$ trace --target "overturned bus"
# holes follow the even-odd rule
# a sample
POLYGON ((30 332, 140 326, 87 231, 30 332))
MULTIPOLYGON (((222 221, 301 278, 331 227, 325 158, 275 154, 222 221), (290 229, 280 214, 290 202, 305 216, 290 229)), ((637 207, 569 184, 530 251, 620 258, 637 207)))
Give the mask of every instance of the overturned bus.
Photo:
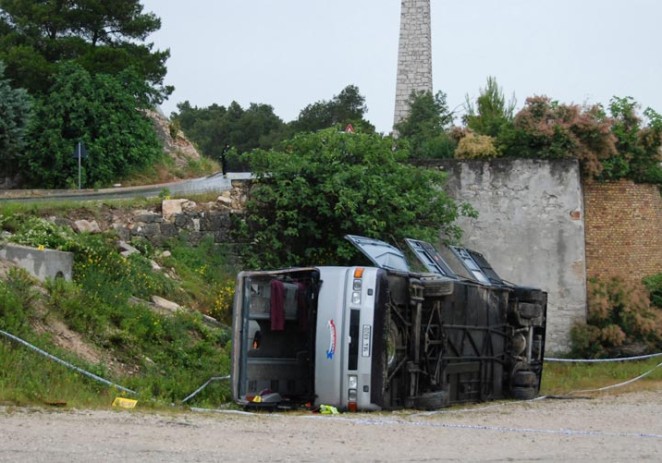
POLYGON ((426 270, 417 272, 411 270, 402 251, 378 240, 348 235, 348 239, 371 260, 373 266, 291 268, 272 271, 246 271, 238 274, 233 314, 232 392, 235 402, 247 406, 284 407, 332 405, 343 410, 376 410, 402 408, 435 409, 455 403, 507 398, 530 399, 538 395, 543 367, 547 294, 542 290, 514 285, 501 279, 481 254, 465 248, 445 246, 438 250, 428 243, 410 239, 406 242, 426 270))

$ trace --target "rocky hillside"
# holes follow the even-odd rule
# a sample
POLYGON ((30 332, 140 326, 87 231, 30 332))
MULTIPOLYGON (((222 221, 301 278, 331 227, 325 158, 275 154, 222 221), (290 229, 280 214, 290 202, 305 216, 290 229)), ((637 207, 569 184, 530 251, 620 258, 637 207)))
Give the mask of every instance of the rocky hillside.
POLYGON ((190 140, 188 140, 182 131, 177 128, 166 116, 157 111, 145 111, 146 116, 153 122, 157 135, 163 146, 165 152, 173 159, 176 166, 180 168, 184 167, 191 161, 199 161, 201 156, 197 149, 190 140))

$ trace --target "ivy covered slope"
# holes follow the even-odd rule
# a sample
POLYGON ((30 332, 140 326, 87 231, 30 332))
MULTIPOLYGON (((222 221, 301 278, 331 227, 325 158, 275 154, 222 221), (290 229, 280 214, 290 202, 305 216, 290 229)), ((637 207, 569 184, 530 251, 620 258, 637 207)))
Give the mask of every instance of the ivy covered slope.
MULTIPOLYGON (((140 241, 133 243, 139 251, 127 256, 120 254, 115 237, 105 234, 75 234, 68 228, 59 227, 44 219, 20 214, 0 215, 3 239, 22 244, 74 252, 74 281, 54 280, 41 285, 24 271, 5 262, 0 262, 0 329, 19 337, 56 356, 137 392, 141 404, 178 403, 212 376, 225 375, 229 372, 229 333, 222 323, 209 323, 202 311, 227 321, 232 297, 233 271, 226 265, 222 251, 208 241, 193 249, 174 240, 159 251, 140 241), (182 305, 180 310, 168 310, 157 307, 150 301, 155 295, 182 305)), ((0 337, 0 403, 66 403, 73 406, 107 406, 120 392, 82 376, 4 337, 0 337)), ((217 405, 230 399, 226 384, 215 383, 193 399, 192 403, 217 405)))

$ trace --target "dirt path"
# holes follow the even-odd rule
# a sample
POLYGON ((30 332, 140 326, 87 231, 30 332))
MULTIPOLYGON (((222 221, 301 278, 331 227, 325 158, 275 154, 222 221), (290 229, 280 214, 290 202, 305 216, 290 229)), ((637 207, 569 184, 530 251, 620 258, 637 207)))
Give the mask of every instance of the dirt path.
POLYGON ((336 415, 286 414, 243 415, 212 412, 200 413, 157 414, 120 411, 74 411, 58 412, 30 409, 0 409, 0 462, 75 462, 108 461, 183 462, 220 461, 274 462, 285 461, 477 461, 485 462, 514 461, 599 461, 603 462, 644 461, 662 461, 662 390, 586 399, 491 403, 431 414, 410 412, 336 415))

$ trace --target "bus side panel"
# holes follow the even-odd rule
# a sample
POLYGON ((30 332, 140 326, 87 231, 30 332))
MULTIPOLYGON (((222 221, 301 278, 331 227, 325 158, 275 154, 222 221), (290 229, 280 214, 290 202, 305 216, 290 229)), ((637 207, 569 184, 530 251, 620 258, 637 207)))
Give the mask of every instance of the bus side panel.
MULTIPOLYGON (((350 385, 348 380, 350 376, 357 376, 357 404, 359 409, 366 410, 375 410, 381 407, 372 401, 372 388, 374 383, 372 379, 373 367, 373 362, 381 362, 381 350, 375 350, 375 340, 381 336, 382 332, 378 335, 375 330, 375 319, 376 305, 379 298, 379 275, 383 274, 383 270, 375 268, 365 268, 362 276, 361 299, 359 304, 352 303, 350 297, 347 302, 351 313, 358 313, 357 325, 352 332, 350 324, 351 314, 346 321, 346 328, 350 334, 347 344, 351 357, 353 343, 355 362, 348 361, 345 365, 347 369, 343 379, 343 400, 349 401, 349 393, 350 385)), ((348 283, 352 285, 352 280, 348 283)))
POLYGON ((247 272, 240 272, 237 277, 237 282, 235 288, 235 293, 233 303, 232 336, 232 367, 231 374, 232 392, 234 400, 238 400, 243 394, 240 386, 242 383, 241 379, 242 363, 246 354, 245 346, 246 342, 245 338, 247 334, 244 329, 244 316, 243 312, 244 302, 244 285, 245 277, 247 272))
POLYGON ((341 403, 342 393, 342 380, 343 362, 346 362, 346 354, 343 349, 345 334, 343 333, 345 310, 345 302, 347 295, 348 274, 351 270, 346 267, 320 267, 321 284, 318 302, 318 311, 316 327, 315 368, 315 391, 316 395, 315 406, 325 404, 340 407, 345 405, 341 403))

